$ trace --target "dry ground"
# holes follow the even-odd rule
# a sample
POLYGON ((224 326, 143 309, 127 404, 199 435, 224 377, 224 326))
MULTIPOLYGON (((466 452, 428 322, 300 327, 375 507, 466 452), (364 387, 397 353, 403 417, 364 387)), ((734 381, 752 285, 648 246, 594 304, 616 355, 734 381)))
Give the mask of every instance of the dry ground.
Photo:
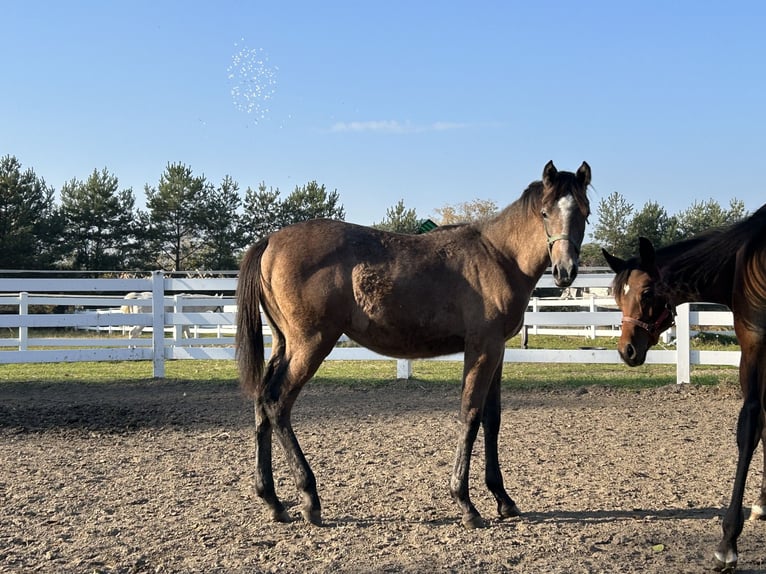
MULTIPOLYGON (((265 507, 252 495, 252 411, 234 384, 160 382, 140 384, 4 383, 0 387, 0 572, 493 572, 570 573, 613 572, 702 572, 720 535, 721 515, 728 500, 736 460, 734 428, 740 401, 735 390, 684 386, 636 392, 594 387, 571 391, 505 391, 500 454, 508 490, 526 515, 517 521, 497 521, 492 500, 482 483, 483 450, 477 447, 472 472, 473 499, 490 523, 489 528, 465 532, 447 490, 457 431, 458 390, 455 386, 401 381, 383 385, 312 383, 300 397, 294 418, 297 433, 318 478, 326 526, 317 529, 300 522, 277 524, 265 521, 265 507)), ((766 523, 747 523, 740 544, 740 572, 766 572, 766 523)), ((278 448, 275 467, 280 495, 292 504, 297 498, 278 448)), ((753 502, 762 474, 759 454, 750 476, 746 502, 753 502)))

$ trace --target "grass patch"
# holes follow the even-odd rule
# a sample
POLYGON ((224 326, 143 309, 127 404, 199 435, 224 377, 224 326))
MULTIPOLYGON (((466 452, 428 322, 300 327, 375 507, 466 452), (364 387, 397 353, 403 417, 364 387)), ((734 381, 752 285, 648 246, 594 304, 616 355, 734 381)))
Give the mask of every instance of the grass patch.
MULTIPOLYGON (((503 372, 503 386, 526 389, 563 389, 599 385, 630 390, 658 387, 676 383, 675 365, 648 365, 632 368, 623 365, 583 364, 506 363, 503 372)), ((144 382, 152 380, 152 365, 150 361, 115 362, 51 363, 35 364, 8 364, 0 367, 0 382, 62 382, 95 383, 144 382)), ((326 361, 314 377, 320 383, 355 385, 388 385, 396 380, 396 361, 326 361)), ((166 362, 166 380, 221 384, 232 384, 238 379, 234 361, 222 360, 178 360, 166 362)), ((414 361, 413 366, 413 382, 460 385, 463 367, 461 362, 445 361, 414 361)), ((703 385, 721 385, 738 384, 737 369, 733 367, 697 366, 692 370, 692 383, 703 385)))

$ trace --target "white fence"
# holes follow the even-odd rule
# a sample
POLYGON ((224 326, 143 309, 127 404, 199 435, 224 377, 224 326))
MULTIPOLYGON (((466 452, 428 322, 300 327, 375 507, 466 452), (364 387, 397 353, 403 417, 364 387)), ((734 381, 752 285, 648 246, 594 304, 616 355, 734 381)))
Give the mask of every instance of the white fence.
MULTIPOLYGON (((235 300, 236 278, 191 279, 167 277, 159 270, 145 279, 0 278, 0 308, 16 308, 16 313, 0 314, 0 363, 70 362, 85 361, 152 360, 154 377, 164 377, 166 359, 234 359, 235 300), (127 292, 151 292, 153 301, 162 301, 163 305, 152 305, 149 312, 132 314, 119 312, 127 292), (213 312, 187 312, 183 310, 211 304, 209 299, 199 300, 194 294, 221 294, 222 310, 213 312), (127 332, 138 324, 151 334, 150 338, 128 338, 127 332), (60 328, 82 332, 84 336, 49 336, 60 328), (182 337, 183 326, 190 326, 192 337, 182 337)), ((525 327, 530 334, 566 334, 583 336, 584 347, 572 350, 507 348, 503 359, 507 362, 574 363, 621 363, 615 346, 606 349, 587 346, 587 339, 596 336, 618 336, 621 317, 610 297, 586 297, 574 299, 533 299, 525 316, 525 327)), ((690 346, 691 326, 732 327, 732 313, 721 311, 690 310, 689 304, 678 307, 675 350, 650 350, 646 363, 677 364, 677 382, 689 382, 692 364, 738 365, 740 351, 691 351, 690 346)), ((337 346, 330 355, 328 360, 377 360, 390 358, 359 347, 337 346)), ((604 272, 579 275, 575 287, 603 289, 609 286, 613 276, 604 272)), ((398 360, 397 377, 408 378, 411 374, 411 361, 398 360)), ((544 275, 537 287, 553 288, 551 276, 544 275)), ((437 357, 432 360, 462 360, 462 354, 437 357)))

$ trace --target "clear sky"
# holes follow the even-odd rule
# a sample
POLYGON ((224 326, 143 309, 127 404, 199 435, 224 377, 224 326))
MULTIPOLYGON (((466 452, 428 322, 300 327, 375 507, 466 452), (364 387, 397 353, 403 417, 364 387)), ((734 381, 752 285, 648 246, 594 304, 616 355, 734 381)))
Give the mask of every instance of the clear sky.
POLYGON ((155 187, 168 162, 181 162, 216 185, 228 173, 243 189, 264 182, 286 194, 313 179, 338 192, 349 222, 376 223, 401 199, 421 217, 433 216, 436 207, 489 198, 502 207, 516 199, 551 158, 559 169, 574 170, 586 159, 593 169, 592 207, 615 190, 640 209, 646 201, 658 201, 673 215, 699 200, 715 199, 725 206, 736 196, 751 211, 766 202, 766 183, 762 180, 766 151, 766 2, 654 1, 428 1, 422 0, 277 2, 241 1, 77 1, 0 0, 3 27, 0 36, 0 155, 12 155, 57 190, 71 178, 86 179, 94 169, 107 169, 143 203, 145 183, 155 187))

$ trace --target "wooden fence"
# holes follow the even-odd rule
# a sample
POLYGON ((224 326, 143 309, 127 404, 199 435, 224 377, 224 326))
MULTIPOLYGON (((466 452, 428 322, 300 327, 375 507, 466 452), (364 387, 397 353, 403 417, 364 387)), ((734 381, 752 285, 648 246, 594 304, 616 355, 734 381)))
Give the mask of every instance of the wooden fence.
MULTIPOLYGON (((178 278, 156 271, 146 279, 18 278, 0 278, 0 327, 0 363, 151 360, 155 377, 164 377, 165 361, 177 359, 234 359, 235 297, 236 278, 178 278), (148 312, 132 314, 119 312, 128 292, 150 292, 148 312), (211 301, 198 299, 202 295, 220 294, 222 310, 213 312, 187 312, 211 301), (135 325, 142 325, 151 336, 131 340, 126 334, 135 325), (181 336, 184 325, 190 327, 192 337, 181 336), (151 301, 162 301, 163 305, 151 305, 151 301)), ((618 336, 621 317, 610 297, 585 296, 573 299, 533 298, 525 316, 527 333, 582 335, 584 344, 579 350, 506 348, 505 362, 578 363, 621 363, 614 345, 607 349, 588 346, 588 339, 597 336, 618 336)), ((738 365, 740 351, 692 351, 689 345, 693 327, 732 327, 731 312, 705 310, 705 306, 682 305, 678 309, 675 348, 657 349, 648 352, 647 363, 676 364, 678 383, 690 381, 692 365, 738 365)), ((360 347, 338 346, 330 353, 329 360, 378 360, 390 358, 360 347)), ((609 286, 613 276, 608 273, 583 273, 575 282, 575 287, 602 290, 609 286)), ((397 360, 397 377, 410 378, 411 361, 397 360)), ((551 275, 544 275, 537 287, 547 289, 554 287, 551 275)), ((462 354, 437 357, 432 360, 462 360, 462 354)))

